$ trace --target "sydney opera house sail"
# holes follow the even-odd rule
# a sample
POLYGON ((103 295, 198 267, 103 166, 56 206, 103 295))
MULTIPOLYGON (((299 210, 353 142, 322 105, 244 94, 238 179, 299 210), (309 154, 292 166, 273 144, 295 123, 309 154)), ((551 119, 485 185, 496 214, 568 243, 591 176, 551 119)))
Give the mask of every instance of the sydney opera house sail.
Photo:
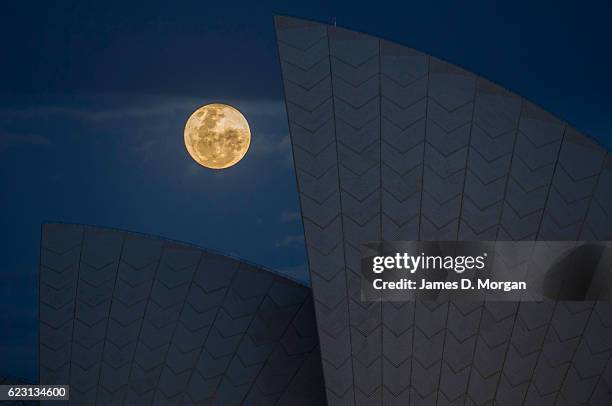
POLYGON ((128 232, 77 225, 49 224, 43 226, 40 273, 40 384, 70 385, 70 405, 171 405, 186 404, 317 405, 325 402, 318 343, 311 294, 309 288, 264 269, 189 245, 128 232))
POLYGON ((608 302, 483 303, 479 302, 364 302, 360 300, 360 245, 369 240, 612 240, 612 156, 595 142, 532 103, 494 83, 440 59, 397 44, 341 28, 288 17, 276 17, 275 24, 306 242, 328 404, 333 405, 612 405, 612 305, 608 302))

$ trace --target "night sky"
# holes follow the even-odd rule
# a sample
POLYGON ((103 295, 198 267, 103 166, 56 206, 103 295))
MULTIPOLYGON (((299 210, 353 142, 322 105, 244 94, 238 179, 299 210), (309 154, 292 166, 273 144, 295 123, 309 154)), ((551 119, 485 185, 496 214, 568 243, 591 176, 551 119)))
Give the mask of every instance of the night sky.
POLYGON ((307 18, 377 35, 440 57, 499 83, 544 107, 610 148, 612 143, 612 4, 608 1, 571 2, 489 1, 441 1, 388 3, 350 1, 291 5, 287 2, 169 2, 165 1, 133 2, 11 2, 0 7, 0 226, 0 374, 36 380, 37 370, 37 269, 41 223, 53 221, 81 223, 132 230, 179 240, 227 253, 307 281, 306 259, 272 19, 274 13, 307 18), (238 166, 219 172, 204 170, 189 158, 183 145, 183 124, 194 109, 211 101, 235 105, 249 120, 253 136, 250 151, 238 166))

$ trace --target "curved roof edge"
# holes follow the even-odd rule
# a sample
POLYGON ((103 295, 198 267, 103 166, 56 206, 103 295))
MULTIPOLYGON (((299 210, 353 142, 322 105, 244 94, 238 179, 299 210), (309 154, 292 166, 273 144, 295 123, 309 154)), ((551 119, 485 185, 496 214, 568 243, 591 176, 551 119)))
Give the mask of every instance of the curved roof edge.
POLYGON ((75 226, 86 227, 100 230, 104 230, 124 233, 178 244, 198 249, 204 252, 232 259, 245 264, 281 277, 306 287, 310 287, 309 281, 300 280, 292 276, 281 271, 272 269, 257 263, 217 250, 204 247, 191 242, 187 242, 154 234, 150 234, 141 232, 113 227, 101 226, 90 224, 55 221, 46 221, 41 224, 41 230, 46 226, 58 225, 59 226, 75 226))
POLYGON ((276 25, 281 26, 290 21, 294 24, 303 24, 308 25, 312 24, 321 25, 338 29, 357 34, 364 35, 383 41, 389 44, 401 47, 405 50, 411 50, 418 53, 438 59, 438 60, 484 80, 527 102, 556 120, 561 122, 571 129, 581 134, 587 138, 597 146, 610 153, 610 148, 597 138, 580 129, 567 120, 550 111, 539 104, 524 96, 520 93, 484 75, 478 72, 468 69, 457 63, 447 60, 447 59, 420 49, 365 31, 359 31, 343 26, 332 25, 328 23, 284 14, 275 14, 273 18, 276 25))

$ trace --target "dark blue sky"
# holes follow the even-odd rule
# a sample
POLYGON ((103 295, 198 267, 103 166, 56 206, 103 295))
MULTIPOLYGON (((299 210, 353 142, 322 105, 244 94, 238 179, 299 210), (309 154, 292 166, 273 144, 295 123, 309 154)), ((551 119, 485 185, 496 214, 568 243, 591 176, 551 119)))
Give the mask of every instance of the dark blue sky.
POLYGON ((0 9, 0 223, 3 231, 0 242, 0 373, 35 379, 37 327, 36 279, 40 225, 43 221, 79 222, 156 234, 226 252, 306 280, 305 255, 301 240, 302 235, 272 22, 274 12, 332 23, 387 38, 453 62, 503 85, 537 103, 612 148, 612 4, 608 1, 571 2, 485 1, 374 2, 338 2, 294 4, 287 2, 117 2, 11 2, 0 9), (233 104, 244 112, 253 130, 252 149, 243 162, 224 172, 208 172, 189 160, 181 141, 184 122, 193 109, 212 100, 233 104))

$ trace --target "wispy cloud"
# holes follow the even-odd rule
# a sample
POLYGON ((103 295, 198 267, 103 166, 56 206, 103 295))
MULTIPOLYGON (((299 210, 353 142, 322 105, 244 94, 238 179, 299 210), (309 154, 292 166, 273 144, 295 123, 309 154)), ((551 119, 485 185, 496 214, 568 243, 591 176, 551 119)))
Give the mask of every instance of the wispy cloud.
POLYGON ((288 223, 296 221, 297 221, 302 218, 301 217, 300 213, 297 211, 294 211, 286 210, 281 213, 280 217, 280 221, 284 223, 288 223))
POLYGON ((43 136, 35 134, 22 134, 11 132, 4 132, 0 130, 0 151, 11 147, 23 145, 43 146, 51 144, 50 143, 49 139, 43 136))
POLYGON ((307 263, 303 263, 295 266, 287 267, 282 268, 282 272, 294 278, 304 282, 309 283, 310 280, 307 263))
POLYGON ((281 248, 285 248, 292 247, 305 244, 304 243, 304 239, 303 235, 286 235, 281 241, 277 241, 274 246, 281 248))
POLYGON ((257 134, 257 138, 253 140, 251 145, 252 153, 259 155, 289 154, 291 154, 291 145, 289 135, 278 136, 267 134, 257 134))
POLYGON ((281 159, 285 166, 285 168, 293 168, 293 160, 290 137, 287 135, 281 135, 281 136, 268 133, 254 133, 251 143, 250 152, 255 158, 267 158, 276 157, 281 159))
POLYGON ((84 95, 62 103, 53 103, 43 102, 39 104, 20 107, 0 108, 0 116, 21 118, 35 117, 70 116, 81 119, 93 121, 161 116, 171 113, 189 113, 203 105, 214 102, 221 102, 238 107, 247 116, 284 116, 284 105, 281 100, 259 99, 234 99, 219 101, 202 98, 192 98, 165 96, 154 96, 122 94, 97 94, 95 95, 84 95))
MULTIPOLYGON (((43 132, 41 136, 8 134, 0 137, 0 150, 17 144, 48 145, 50 140, 61 139, 63 132, 57 132, 58 128, 70 127, 70 137, 79 137, 83 134, 94 134, 118 140, 124 150, 133 152, 134 163, 138 166, 159 162, 168 162, 168 152, 173 151, 175 157, 184 158, 182 147, 182 132, 184 124, 190 114, 200 106, 214 102, 222 102, 235 106, 244 113, 251 126, 252 138, 249 153, 249 160, 272 162, 280 169, 287 170, 292 168, 291 142, 287 134, 285 108, 283 100, 265 99, 246 99, 214 100, 203 98, 129 94, 87 94, 69 98, 47 99, 42 98, 32 103, 8 107, 0 107, 0 123, 11 123, 11 128, 26 128, 33 123, 45 123, 44 128, 49 128, 49 134, 43 132)), ((188 178, 202 173, 202 168, 190 162, 184 172, 188 178)))

